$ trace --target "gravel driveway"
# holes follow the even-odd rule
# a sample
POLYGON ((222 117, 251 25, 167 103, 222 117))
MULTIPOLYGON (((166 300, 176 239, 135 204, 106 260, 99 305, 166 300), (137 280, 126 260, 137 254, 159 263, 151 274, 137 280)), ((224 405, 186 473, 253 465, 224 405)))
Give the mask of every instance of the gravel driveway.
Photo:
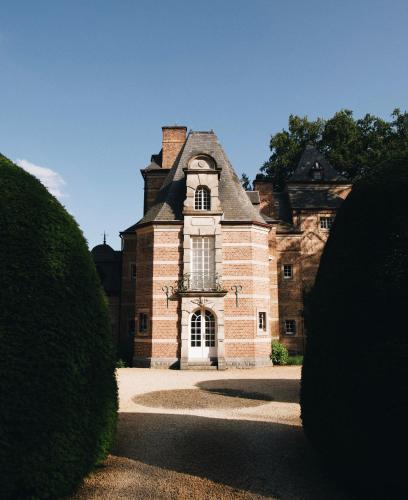
POLYGON ((259 498, 333 500, 346 498, 320 472, 300 426, 298 398, 300 367, 271 367, 252 370, 202 371, 185 371, 134 369, 118 369, 120 401, 120 415, 116 444, 105 465, 87 478, 74 499, 236 499, 259 498))

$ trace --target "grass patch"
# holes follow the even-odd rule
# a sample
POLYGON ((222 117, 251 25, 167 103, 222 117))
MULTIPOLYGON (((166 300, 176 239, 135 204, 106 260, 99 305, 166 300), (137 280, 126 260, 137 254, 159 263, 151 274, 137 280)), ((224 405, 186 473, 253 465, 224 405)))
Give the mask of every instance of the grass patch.
POLYGON ((291 355, 293 356, 289 356, 287 361, 287 365, 302 365, 303 363, 303 355, 291 355))

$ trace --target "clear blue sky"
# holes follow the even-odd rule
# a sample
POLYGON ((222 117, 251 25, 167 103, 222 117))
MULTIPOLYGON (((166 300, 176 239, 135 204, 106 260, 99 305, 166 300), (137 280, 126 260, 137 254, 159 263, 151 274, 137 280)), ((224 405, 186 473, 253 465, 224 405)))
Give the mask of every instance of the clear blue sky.
POLYGON ((160 151, 161 125, 178 123, 196 130, 214 129, 238 173, 247 172, 252 178, 269 154, 268 146, 270 135, 286 127, 289 114, 329 117, 340 108, 351 108, 358 117, 368 112, 388 118, 394 107, 408 109, 408 0, 244 0, 132 0, 2 0, 0 14, 0 151, 10 158, 53 170, 64 180, 54 176, 54 181, 64 196, 61 200, 76 218, 91 246, 101 241, 104 229, 108 234, 108 241, 115 249, 120 247, 119 232, 138 220, 142 212, 143 186, 139 170, 148 164, 151 154, 160 151))

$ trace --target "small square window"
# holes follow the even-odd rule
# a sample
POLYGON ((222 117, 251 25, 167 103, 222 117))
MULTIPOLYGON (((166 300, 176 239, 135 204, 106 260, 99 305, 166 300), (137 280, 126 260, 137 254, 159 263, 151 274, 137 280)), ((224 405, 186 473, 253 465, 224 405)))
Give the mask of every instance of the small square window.
POLYGON ((139 312, 139 332, 143 334, 146 334, 148 330, 148 317, 147 313, 145 313, 141 312, 140 314, 139 312))
POLYGON ((284 264, 283 267, 283 276, 285 279, 289 279, 293 277, 293 265, 291 264, 284 264))
POLYGON ((332 226, 334 218, 332 217, 321 217, 320 220, 320 227, 321 229, 330 230, 332 226))
POLYGON ((285 334, 288 335, 295 335, 296 333, 296 321, 291 319, 287 320, 285 320, 285 334))
POLYGON ((130 266, 130 278, 132 281, 136 280, 136 265, 135 263, 131 263, 130 266))
POLYGON ((263 333, 266 332, 266 312, 259 312, 258 315, 258 330, 263 333))

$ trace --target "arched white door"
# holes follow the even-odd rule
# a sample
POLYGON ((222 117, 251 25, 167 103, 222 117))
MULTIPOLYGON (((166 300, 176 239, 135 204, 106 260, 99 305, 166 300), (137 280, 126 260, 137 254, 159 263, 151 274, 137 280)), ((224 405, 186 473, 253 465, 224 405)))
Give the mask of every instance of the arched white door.
POLYGON ((209 310, 199 310, 194 312, 191 318, 190 323, 189 357, 189 358, 202 359, 206 359, 216 356, 216 324, 214 315, 209 310))

